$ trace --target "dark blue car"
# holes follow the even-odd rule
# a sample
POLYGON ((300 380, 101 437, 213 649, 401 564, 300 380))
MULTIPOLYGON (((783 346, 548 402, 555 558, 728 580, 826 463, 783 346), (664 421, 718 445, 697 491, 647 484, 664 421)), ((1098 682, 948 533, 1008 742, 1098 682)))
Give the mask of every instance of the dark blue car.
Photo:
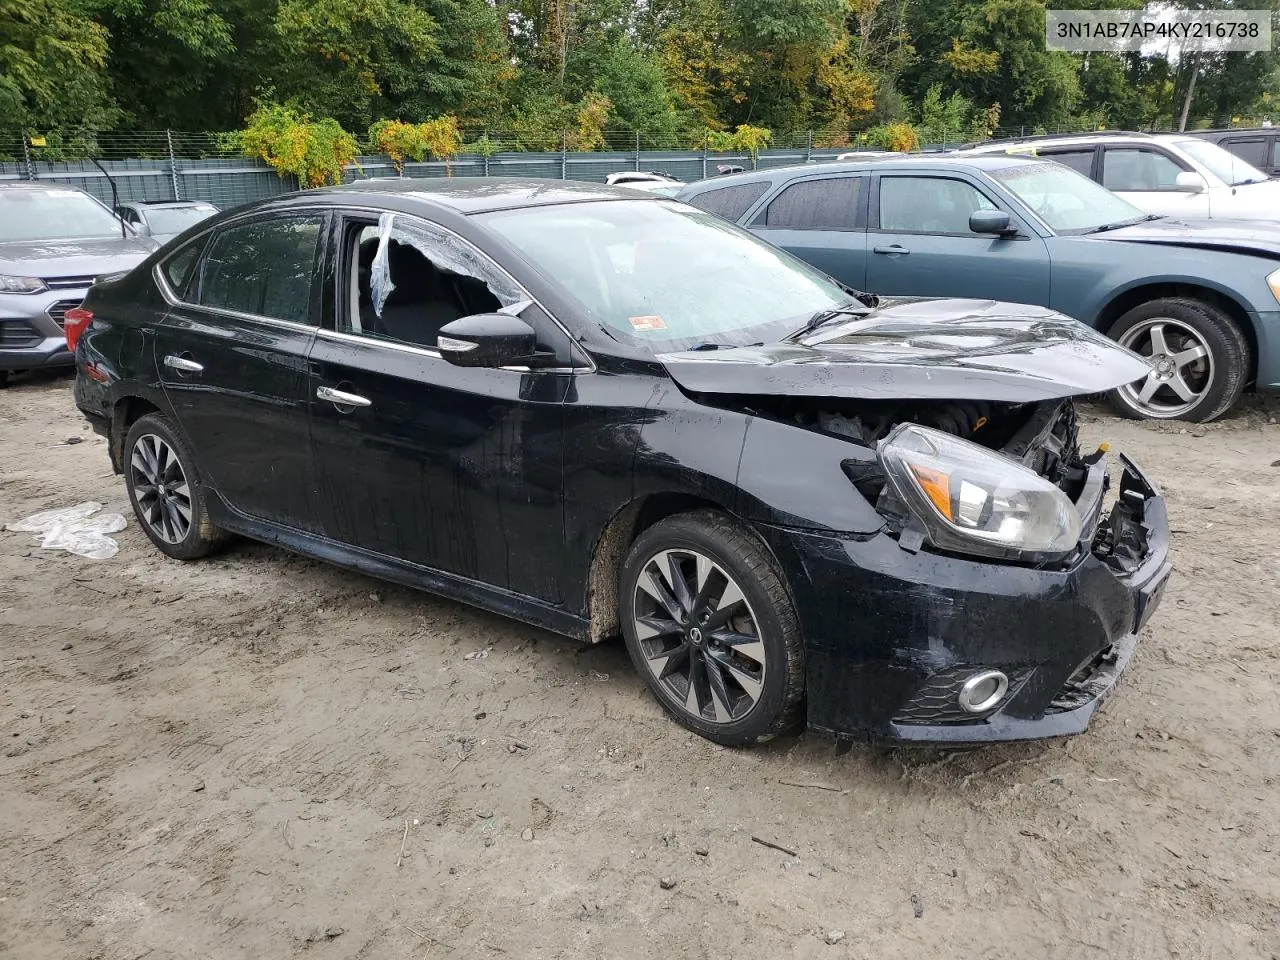
POLYGON ((1256 222, 1186 221, 1151 216, 1064 165, 1025 157, 936 155, 893 158, 766 170, 690 184, 677 199, 734 221, 809 262, 850 287, 885 295, 985 298, 1051 307, 1097 328, 1151 360, 1151 374, 1108 395, 1119 411, 1132 417, 1205 421, 1219 417, 1251 385, 1260 390, 1280 390, 1280 229, 1256 222))

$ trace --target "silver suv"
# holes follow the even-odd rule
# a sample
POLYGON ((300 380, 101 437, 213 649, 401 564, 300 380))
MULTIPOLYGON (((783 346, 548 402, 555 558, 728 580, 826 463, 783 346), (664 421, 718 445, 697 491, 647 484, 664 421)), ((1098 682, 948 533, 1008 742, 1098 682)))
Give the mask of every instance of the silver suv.
POLYGON ((65 342, 61 324, 67 311, 80 303, 97 277, 129 270, 160 246, 154 240, 136 235, 102 203, 83 191, 57 184, 25 183, 0 183, 0 386, 5 385, 11 372, 33 368, 73 364, 74 359, 65 342))

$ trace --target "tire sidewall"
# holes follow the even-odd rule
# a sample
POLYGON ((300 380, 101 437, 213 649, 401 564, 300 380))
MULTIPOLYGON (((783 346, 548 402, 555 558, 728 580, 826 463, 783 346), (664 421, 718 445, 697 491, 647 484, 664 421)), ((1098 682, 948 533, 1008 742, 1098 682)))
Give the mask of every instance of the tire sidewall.
POLYGON ((164 416, 157 414, 149 414, 142 417, 131 426, 125 438, 123 462, 128 497, 138 523, 156 548, 171 558, 182 560, 194 559, 207 553, 213 538, 206 534, 212 528, 208 518, 206 497, 199 471, 189 448, 184 439, 164 416), (143 515, 136 498, 132 477, 132 458, 135 445, 142 436, 153 435, 163 440, 177 455, 187 481, 192 517, 186 536, 176 544, 168 542, 157 536, 143 515))
POLYGON ((619 613, 626 647, 636 669, 663 708, 683 724, 706 738, 727 746, 747 745, 761 740, 777 730, 779 718, 788 708, 787 698, 789 683, 788 645, 782 620, 759 577, 713 534, 691 519, 677 518, 675 522, 663 522, 644 532, 635 542, 620 575, 619 590, 619 613), (635 593, 640 573, 656 553, 670 549, 689 549, 702 553, 722 567, 739 585, 755 617, 756 627, 765 649, 766 665, 764 685, 759 700, 745 717, 727 724, 713 723, 689 714, 655 678, 646 661, 634 629, 635 593))
POLYGON ((1117 389, 1107 392, 1109 402, 1123 416, 1134 419, 1201 422, 1216 418, 1234 403, 1242 391, 1248 363, 1247 348, 1240 333, 1230 319, 1212 305, 1190 299, 1164 298, 1143 303, 1124 314, 1107 333, 1117 341, 1139 324, 1157 318, 1166 317, 1193 328, 1208 348, 1213 362, 1214 376, 1205 394, 1195 406, 1176 417, 1153 415, 1135 406, 1117 389))

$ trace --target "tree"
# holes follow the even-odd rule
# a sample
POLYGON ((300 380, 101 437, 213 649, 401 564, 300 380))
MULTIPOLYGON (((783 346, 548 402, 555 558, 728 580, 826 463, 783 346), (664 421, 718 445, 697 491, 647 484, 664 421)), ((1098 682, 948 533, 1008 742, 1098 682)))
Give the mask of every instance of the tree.
POLYGON ((0 130, 27 129, 77 131, 90 135, 111 125, 119 115, 108 88, 106 69, 109 52, 107 31, 65 0, 0 0, 0 130))

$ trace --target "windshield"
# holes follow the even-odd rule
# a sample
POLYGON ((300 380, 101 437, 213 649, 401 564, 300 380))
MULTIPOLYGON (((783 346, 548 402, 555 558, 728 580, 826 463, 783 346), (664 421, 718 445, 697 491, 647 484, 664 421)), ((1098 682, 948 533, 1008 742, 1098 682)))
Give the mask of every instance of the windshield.
POLYGON ((618 338, 651 346, 655 353, 683 350, 709 343, 739 346, 780 340, 815 312, 849 303, 850 296, 833 282, 801 262, 716 216, 666 201, 635 200, 579 203, 494 212, 482 216, 488 226, 515 246, 578 301, 581 306, 618 338))
POLYGON ((146 221, 154 234, 176 234, 207 218, 217 211, 211 206, 196 207, 164 208, 148 208, 146 212, 146 221))
POLYGON ((47 189, 17 189, 0 191, 0 242, 121 237, 121 222, 107 209, 89 196, 73 190, 51 188, 47 189))
POLYGON ((1051 162, 1037 162, 1014 165, 987 171, 990 175, 1022 200, 1053 230, 1060 233, 1081 233, 1119 222, 1138 219, 1144 216, 1141 210, 1083 175, 1064 165, 1051 162))
POLYGON ((1255 182, 1264 182, 1269 178, 1266 174, 1234 154, 1214 143, 1197 139, 1189 139, 1176 142, 1178 147, 1217 178, 1227 185, 1234 186, 1255 182))

